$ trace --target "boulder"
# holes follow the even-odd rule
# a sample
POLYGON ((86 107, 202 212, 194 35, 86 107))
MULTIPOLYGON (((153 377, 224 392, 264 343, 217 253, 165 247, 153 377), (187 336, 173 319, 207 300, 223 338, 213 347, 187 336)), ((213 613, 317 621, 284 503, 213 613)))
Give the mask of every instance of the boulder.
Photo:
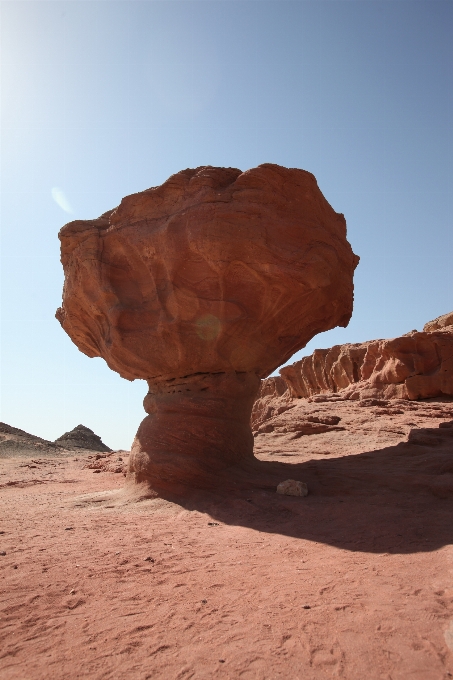
POLYGON ((79 349, 90 357, 102 356, 110 367, 126 379, 146 379, 150 388, 144 403, 148 415, 139 428, 131 453, 130 474, 137 481, 152 484, 201 483, 231 465, 253 456, 253 440, 249 424, 251 408, 262 380, 318 333, 349 322, 353 301, 353 273, 358 261, 346 239, 345 217, 335 212, 322 195, 312 174, 267 163, 245 172, 232 168, 203 167, 179 172, 160 186, 124 198, 119 206, 96 220, 70 222, 60 231, 61 257, 65 275, 62 307, 57 311, 57 319, 79 349))
POLYGON ((277 493, 283 495, 296 496, 303 497, 308 495, 308 488, 306 483, 290 479, 288 479, 278 484, 276 489, 277 493))

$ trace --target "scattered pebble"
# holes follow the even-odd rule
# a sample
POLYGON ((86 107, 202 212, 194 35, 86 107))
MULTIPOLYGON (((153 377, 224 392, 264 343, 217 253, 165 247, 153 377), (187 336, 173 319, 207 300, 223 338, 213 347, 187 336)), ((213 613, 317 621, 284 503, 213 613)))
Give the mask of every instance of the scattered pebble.
POLYGON ((311 606, 309 605, 304 605, 303 608, 306 609, 311 609, 311 606))
POLYGON ((144 558, 144 561, 146 561, 154 563, 155 560, 151 557, 147 556, 149 557, 144 558))
POLYGON ((68 527, 66 527, 65 529, 66 531, 70 530, 72 530, 75 528, 71 526, 68 527))
POLYGON ((0 556, 5 556, 6 554, 6 552, 4 551, 0 551, 0 556))
POLYGON ((207 604, 207 600, 206 599, 202 599, 204 600, 201 600, 202 605, 203 604, 207 604))
POLYGON ((101 471, 100 469, 97 469, 93 470, 93 473, 100 473, 101 471))
POLYGON ((219 526, 219 523, 213 522, 208 522, 208 526, 219 526))
POLYGON ((73 588, 70 592, 70 595, 74 595, 76 592, 73 588))
POLYGON ((308 488, 306 483, 290 479, 289 479, 278 484, 277 489, 277 493, 284 495, 294 496, 298 496, 303 497, 308 495, 308 488))
POLYGON ((247 500, 246 498, 247 502, 252 502, 252 500, 253 499, 249 498, 247 500))
POLYGON ((220 664, 221 663, 225 663, 225 660, 223 659, 219 659, 220 664))
POLYGON ((13 565, 13 568, 16 569, 18 568, 18 565, 13 565))

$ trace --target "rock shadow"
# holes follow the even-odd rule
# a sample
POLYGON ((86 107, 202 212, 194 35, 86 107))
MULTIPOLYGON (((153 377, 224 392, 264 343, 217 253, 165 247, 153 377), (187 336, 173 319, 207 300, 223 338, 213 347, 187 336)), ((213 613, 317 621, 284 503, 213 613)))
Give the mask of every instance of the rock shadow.
POLYGON ((453 542, 453 421, 438 428, 412 429, 407 442, 351 456, 295 463, 257 461, 241 474, 235 473, 214 491, 193 491, 183 504, 169 493, 161 496, 186 508, 207 513, 218 523, 212 526, 212 531, 222 531, 222 524, 248 527, 260 532, 273 533, 324 543, 346 550, 376 553, 410 553, 432 551, 453 542), (274 490, 280 481, 290 478, 306 482, 310 492, 306 498, 279 496, 274 490))

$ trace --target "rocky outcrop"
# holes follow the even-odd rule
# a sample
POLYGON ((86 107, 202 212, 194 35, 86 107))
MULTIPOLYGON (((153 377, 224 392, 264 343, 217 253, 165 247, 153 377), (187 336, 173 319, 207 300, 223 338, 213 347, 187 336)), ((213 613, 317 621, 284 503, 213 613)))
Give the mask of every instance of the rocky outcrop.
POLYGON ((40 456, 53 457, 64 453, 64 447, 16 428, 5 423, 0 423, 0 458, 8 458, 23 457, 40 456))
POLYGON ((292 406, 295 399, 406 399, 411 400, 442 396, 453 396, 453 325, 446 325, 453 317, 451 313, 426 324, 424 332, 413 331, 401 337, 387 340, 377 340, 359 344, 347 344, 324 350, 315 350, 312 355, 280 370, 280 377, 270 378, 262 382, 259 394, 252 411, 252 426, 257 431, 268 421, 292 406))
POLYGON ((77 347, 90 357, 102 356, 111 368, 127 379, 146 379, 150 388, 144 405, 148 415, 140 427, 132 449, 130 472, 136 479, 156 486, 181 480, 197 482, 252 455, 253 441, 248 420, 261 381, 318 333, 350 321, 353 299, 353 272, 358 260, 347 241, 345 218, 330 207, 317 186, 314 176, 305 171, 266 164, 245 172, 232 168, 204 167, 181 171, 159 186, 123 199, 119 207, 96 220, 71 222, 60 231, 62 261, 65 275, 62 306, 56 316, 77 347))
POLYGON ((444 315, 440 316, 433 320, 426 323, 423 329, 426 332, 431 332, 436 330, 440 330, 447 327, 452 326, 453 328, 453 311, 444 315))
POLYGON ((111 452, 112 450, 102 442, 101 437, 97 435, 89 428, 81 424, 80 424, 72 430, 64 434, 55 441, 55 443, 68 449, 79 448, 93 451, 106 452, 111 452))
POLYGON ((362 368, 369 343, 362 344, 348 344, 336 346, 326 350, 322 349, 315 350, 312 355, 281 369, 280 374, 286 385, 292 398, 307 398, 315 394, 337 392, 362 380, 362 368))

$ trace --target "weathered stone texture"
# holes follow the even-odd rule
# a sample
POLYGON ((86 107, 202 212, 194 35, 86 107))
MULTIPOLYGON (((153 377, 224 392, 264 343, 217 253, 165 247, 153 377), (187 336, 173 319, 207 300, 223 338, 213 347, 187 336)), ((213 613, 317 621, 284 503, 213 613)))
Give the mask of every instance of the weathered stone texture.
POLYGON ((167 480, 175 479, 183 466, 195 478, 220 465, 227 466, 252 455, 253 442, 248 421, 260 378, 266 377, 319 332, 347 324, 352 313, 354 269, 358 261, 346 239, 345 217, 336 213, 322 195, 312 174, 305 171, 266 164, 242 173, 239 169, 204 167, 178 172, 162 185, 124 198, 118 208, 93 221, 74 221, 60 231, 61 253, 65 276, 62 306, 56 316, 77 347, 90 357, 102 356, 111 368, 127 379, 147 379, 150 391, 144 405, 149 414, 139 429, 131 457, 131 468, 139 481, 156 474, 167 480))
POLYGON ((360 344, 348 344, 336 346, 325 350, 317 350, 311 355, 281 369, 279 378, 274 377, 261 382, 260 392, 252 410, 252 428, 257 431, 263 424, 291 406, 296 398, 314 398, 318 394, 333 399, 421 399, 442 396, 453 396, 453 326, 445 323, 453 318, 453 313, 426 324, 424 332, 413 331, 395 339, 370 341, 360 344))

